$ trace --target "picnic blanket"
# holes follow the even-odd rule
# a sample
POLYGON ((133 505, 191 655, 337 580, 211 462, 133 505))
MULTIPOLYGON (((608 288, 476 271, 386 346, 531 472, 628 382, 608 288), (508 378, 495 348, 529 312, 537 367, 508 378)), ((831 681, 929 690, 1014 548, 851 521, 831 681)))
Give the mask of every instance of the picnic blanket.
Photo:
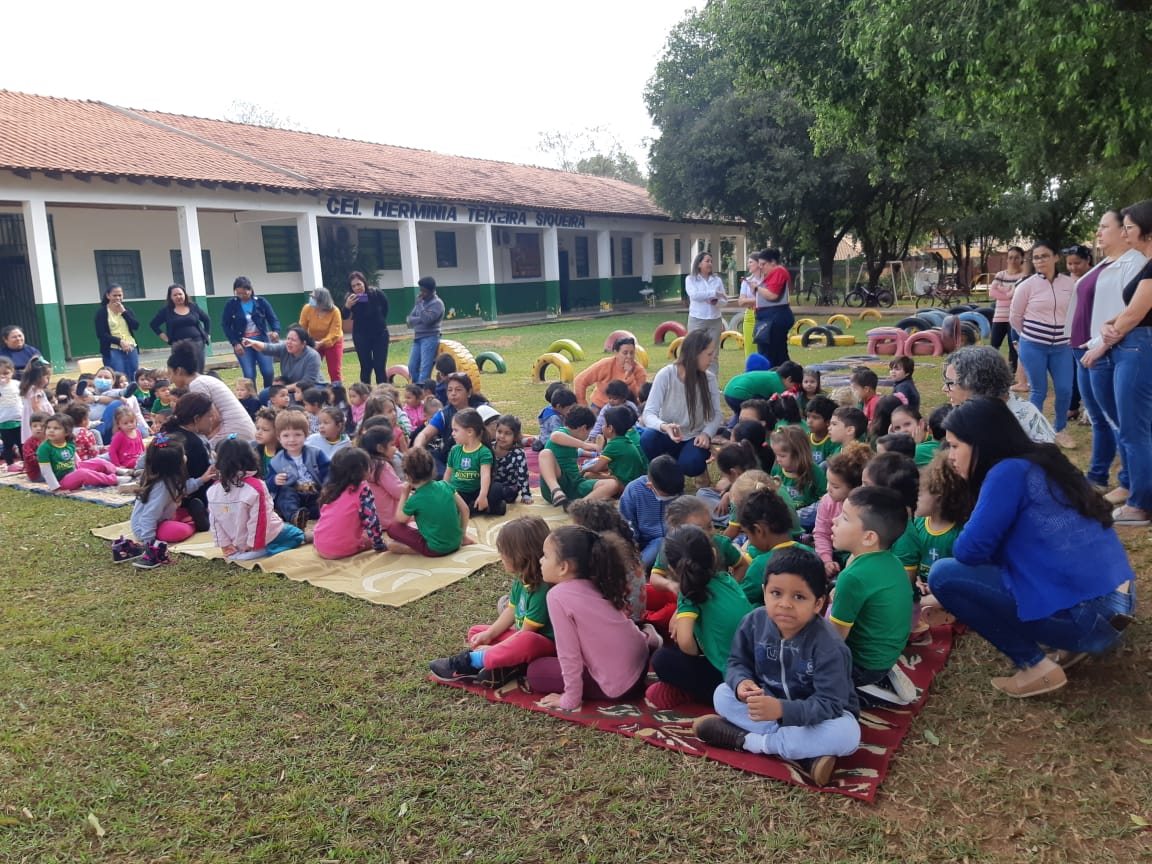
MULTIPOLYGON (((530 505, 512 505, 505 517, 475 517, 470 521, 468 533, 478 543, 463 547, 454 554, 440 558, 367 552, 345 559, 333 560, 323 559, 308 545, 262 559, 232 562, 248 570, 257 569, 378 604, 399 607, 465 578, 484 566, 500 560, 495 548, 496 538, 504 524, 520 516, 539 515, 553 526, 566 523, 568 517, 560 510, 538 501, 530 505)), ((170 547, 170 552, 202 558, 224 559, 209 532, 200 532, 185 542, 170 547)), ((121 522, 92 530, 94 536, 113 541, 120 536, 132 537, 130 523, 121 522)))
MULTIPOLYGON (((83 487, 71 492, 61 492, 58 497, 72 498, 111 507, 121 507, 132 504, 134 500, 134 493, 123 493, 116 487, 83 487)), ((31 482, 24 473, 10 473, 0 470, 0 487, 14 489, 44 495, 53 495, 44 482, 31 482)))
POLYGON ((686 755, 707 758, 745 771, 821 792, 841 794, 872 803, 888 771, 892 758, 927 699, 931 682, 948 660, 956 633, 951 626, 940 626, 917 638, 905 650, 900 665, 918 689, 918 702, 903 708, 864 709, 859 717, 863 740, 855 754, 838 759, 836 770, 828 787, 814 787, 795 764, 775 757, 712 747, 691 734, 694 717, 715 712, 708 706, 689 703, 672 710, 655 710, 641 698, 608 702, 586 702, 578 712, 563 712, 540 707, 537 694, 530 693, 522 679, 493 690, 470 682, 442 682, 430 676, 430 681, 465 690, 495 702, 543 713, 601 731, 614 732, 686 755))

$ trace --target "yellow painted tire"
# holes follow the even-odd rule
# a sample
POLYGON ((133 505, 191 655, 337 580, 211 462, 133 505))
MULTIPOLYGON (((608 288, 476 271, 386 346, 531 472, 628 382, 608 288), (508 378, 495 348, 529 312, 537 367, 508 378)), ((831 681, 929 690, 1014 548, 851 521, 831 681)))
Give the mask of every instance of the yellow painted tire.
POLYGON ((720 341, 722 349, 728 341, 734 341, 736 344, 742 351, 744 347, 744 338, 742 333, 732 330, 729 330, 722 332, 720 341))
POLYGON ((570 339, 558 339, 553 342, 546 351, 549 352, 564 353, 571 360, 583 360, 585 356, 583 349, 578 343, 570 339))
POLYGON ((803 346, 803 338, 800 334, 796 334, 789 337, 788 341, 790 345, 795 346, 803 346))
POLYGON ((834 343, 836 347, 849 346, 857 344, 856 336, 851 335, 834 335, 834 343))
POLYGON ((861 311, 858 316, 860 320, 872 319, 875 320, 879 320, 883 317, 878 310, 869 308, 861 311))
POLYGON ((481 387, 481 379, 480 370, 475 359, 469 350, 461 343, 451 340, 441 340, 439 344, 437 354, 450 353, 456 360, 457 372, 468 374, 475 391, 479 391, 481 387))
POLYGON ((828 325, 841 326, 845 329, 850 329, 852 325, 852 320, 847 315, 841 314, 834 314, 828 318, 827 323, 828 325))
POLYGON ((819 326, 817 322, 810 318, 803 318, 795 321, 793 326, 793 330, 798 336, 805 329, 811 327, 819 326))
POLYGON ((641 345, 637 344, 635 347, 635 353, 637 362, 647 370, 649 363, 649 356, 647 350, 641 345))
POLYGON ((558 353, 545 353, 537 358, 533 370, 533 379, 542 382, 546 380, 547 367, 555 366, 559 372, 560 380, 570 384, 574 379, 574 372, 571 362, 565 355, 558 353))
POLYGON ((673 360, 677 358, 680 348, 686 337, 681 336, 674 339, 669 345, 667 353, 668 359, 673 360))

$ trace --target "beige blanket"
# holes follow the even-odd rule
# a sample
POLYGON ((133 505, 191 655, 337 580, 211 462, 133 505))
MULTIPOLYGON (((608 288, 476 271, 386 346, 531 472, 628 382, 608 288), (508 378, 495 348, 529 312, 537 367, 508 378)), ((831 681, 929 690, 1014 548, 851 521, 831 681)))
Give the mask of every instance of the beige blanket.
MULTIPOLYGON (((515 517, 531 515, 541 516, 554 528, 569 520, 562 511, 540 502, 529 505, 511 505, 505 517, 476 517, 470 522, 468 534, 478 543, 460 548, 455 554, 441 558, 366 552, 347 559, 329 560, 320 558, 310 545, 262 559, 232 562, 249 570, 258 569, 379 604, 400 607, 464 578, 489 564, 500 560, 495 548, 496 539, 503 525, 515 517)), ((210 532, 201 532, 183 543, 171 547, 172 552, 203 558, 223 559, 220 549, 213 545, 210 532)), ((112 541, 122 535, 132 537, 129 522, 123 522, 92 530, 94 535, 112 541)))

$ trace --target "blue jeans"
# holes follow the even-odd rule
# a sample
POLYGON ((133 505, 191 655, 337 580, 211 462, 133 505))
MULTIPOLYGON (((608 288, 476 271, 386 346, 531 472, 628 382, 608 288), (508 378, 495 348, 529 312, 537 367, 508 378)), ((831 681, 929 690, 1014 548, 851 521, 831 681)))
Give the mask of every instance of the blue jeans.
MULTIPOLYGON (((1093 398, 1112 434, 1113 440, 1120 457, 1119 486, 1128 489, 1129 479, 1127 454, 1119 436, 1118 409, 1114 382, 1115 364, 1111 350, 1099 359, 1088 372, 1093 398)), ((1097 434, 1094 421, 1093 436, 1097 434)))
MULTIPOLYGON (((1074 367, 1083 405, 1092 423, 1092 448, 1090 461, 1086 476, 1090 483, 1103 487, 1108 485, 1111 465, 1116 456, 1118 448, 1115 432, 1094 391, 1094 383, 1092 371, 1083 367, 1079 362, 1087 351, 1077 348, 1073 348, 1074 367)), ((1111 378, 1111 361, 1108 354, 1098 362, 1107 362, 1111 378)))
POLYGON ((1097 653, 1105 651, 1115 643, 1120 634, 1110 625, 1110 619, 1117 614, 1130 614, 1135 606, 1135 585, 1131 585, 1129 594, 1115 592, 1082 602, 1068 609, 1034 621, 1020 621, 1015 596, 1005 587, 1004 574, 998 565, 967 565, 948 557, 934 564, 929 574, 929 587, 934 597, 961 622, 972 628, 1021 668, 1033 666, 1045 658, 1044 646, 1071 651, 1097 653))
POLYGON ((728 721, 750 733, 745 740, 744 749, 779 756, 786 759, 807 759, 825 756, 847 756, 856 751, 860 742, 860 727, 855 717, 846 711, 839 717, 824 721, 814 726, 782 726, 774 721, 754 721, 750 719, 747 704, 740 702, 728 684, 722 683, 714 691, 713 700, 716 711, 728 721))
POLYGON ((757 352, 769 360, 773 369, 790 359, 788 349, 788 335, 795 321, 794 313, 788 304, 774 306, 757 309, 755 313, 754 335, 759 329, 761 338, 756 341, 757 352))
POLYGON ((263 381, 263 387, 266 389, 271 386, 275 371, 275 367, 273 358, 251 348, 246 348, 238 358, 243 376, 255 382, 257 366, 259 367, 263 381))
POLYGON ((1073 367, 1072 350, 1068 345, 1050 346, 1021 337, 1018 350, 1019 359, 1024 365, 1031 387, 1030 402, 1042 412, 1048 391, 1048 377, 1051 376, 1055 395, 1055 418, 1054 427, 1057 432, 1061 431, 1067 426, 1067 416, 1072 396, 1073 367))
POLYGON ((1129 498, 1128 505, 1141 510, 1152 510, 1152 327, 1135 327, 1111 351, 1114 367, 1113 385, 1118 415, 1119 442, 1127 461, 1129 498))
POLYGON ((661 455, 669 454, 675 457, 686 477, 696 477, 705 473, 710 454, 708 450, 696 446, 692 439, 686 438, 679 442, 675 442, 667 435, 656 429, 645 429, 641 435, 641 447, 649 461, 661 455))
POLYGON ((128 378, 130 383, 134 381, 135 374, 139 366, 139 352, 136 347, 127 353, 115 347, 109 349, 108 364, 114 371, 124 373, 128 378))
POLYGON ((419 384, 428 379, 432 378, 433 367, 440 340, 439 335, 414 339, 412 346, 408 364, 410 382, 419 384))

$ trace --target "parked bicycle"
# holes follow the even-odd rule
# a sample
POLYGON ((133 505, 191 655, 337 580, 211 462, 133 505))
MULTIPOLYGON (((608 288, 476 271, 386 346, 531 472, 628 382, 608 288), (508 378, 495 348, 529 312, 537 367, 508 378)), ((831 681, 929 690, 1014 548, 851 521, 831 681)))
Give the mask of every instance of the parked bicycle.
POLYGON ((835 305, 837 301, 837 293, 833 287, 831 282, 822 280, 806 281, 803 291, 798 293, 796 298, 801 304, 824 306, 835 305))
POLYGON ((946 309, 953 305, 969 302, 969 288, 953 275, 949 275, 941 278, 939 282, 928 291, 918 294, 915 301, 916 309, 925 306, 932 306, 946 309))
POLYGON ((844 306, 852 308, 873 307, 891 308, 895 303, 895 293, 889 288, 879 285, 874 290, 867 282, 860 282, 852 290, 847 293, 844 299, 844 306))

